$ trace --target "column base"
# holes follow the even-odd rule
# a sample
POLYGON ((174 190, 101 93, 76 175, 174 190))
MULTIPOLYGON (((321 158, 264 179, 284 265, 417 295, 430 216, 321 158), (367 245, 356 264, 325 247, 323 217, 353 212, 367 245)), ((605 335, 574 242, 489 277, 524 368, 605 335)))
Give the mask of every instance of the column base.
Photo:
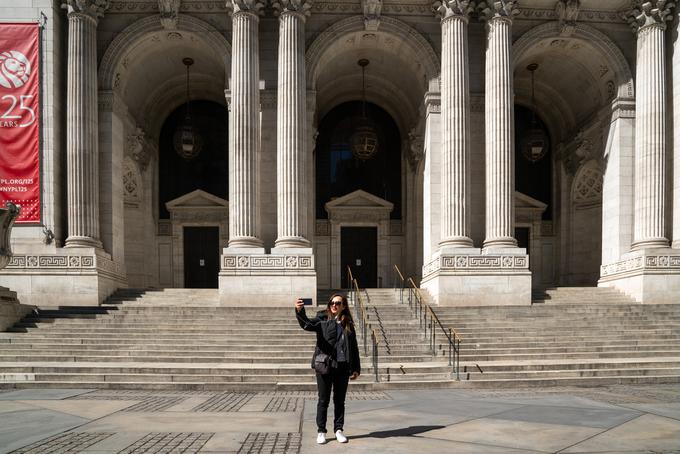
POLYGON ((311 298, 315 305, 317 287, 314 257, 311 249, 289 248, 273 248, 271 254, 258 253, 254 254, 239 253, 227 248, 221 258, 221 270, 219 276, 219 286, 220 304, 224 306, 289 306, 293 308, 295 300, 299 298, 311 298))
POLYGON ((285 237, 279 238, 275 241, 275 248, 278 249, 305 248, 310 248, 311 244, 306 238, 302 237, 285 237))
POLYGON ((645 249, 649 249, 668 248, 670 247, 670 243, 668 239, 664 238, 653 238, 633 243, 631 247, 631 251, 641 251, 645 249))
POLYGON ((118 288, 127 287, 125 275, 121 265, 113 261, 108 253, 96 248, 55 248, 49 252, 24 253, 16 251, 7 267, 0 271, 0 284, 17 289, 17 298, 22 304, 43 307, 66 306, 98 306, 118 288))
POLYGON ((431 296, 434 303, 443 306, 487 306, 510 305, 531 305, 531 275, 527 254, 451 254, 444 252, 438 254, 428 263, 424 265, 421 286, 431 296))
POLYGON ((90 237, 82 236, 70 236, 66 239, 64 247, 67 248, 88 248, 103 249, 102 243, 98 240, 90 237))
POLYGON ((647 304, 680 304, 680 254, 680 250, 668 248, 662 248, 646 249, 625 254, 619 261, 601 266, 601 277, 597 284, 601 287, 614 287, 639 302, 647 304))

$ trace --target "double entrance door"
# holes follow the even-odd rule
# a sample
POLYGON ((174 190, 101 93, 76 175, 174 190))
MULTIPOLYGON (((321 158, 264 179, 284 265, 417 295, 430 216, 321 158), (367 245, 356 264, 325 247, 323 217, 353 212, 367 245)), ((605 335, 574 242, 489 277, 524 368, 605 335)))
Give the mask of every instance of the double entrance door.
POLYGON ((347 276, 347 266, 351 268, 354 278, 356 278, 360 287, 365 288, 374 288, 378 286, 377 277, 377 227, 341 227, 341 280, 343 288, 348 288, 349 284, 347 276))

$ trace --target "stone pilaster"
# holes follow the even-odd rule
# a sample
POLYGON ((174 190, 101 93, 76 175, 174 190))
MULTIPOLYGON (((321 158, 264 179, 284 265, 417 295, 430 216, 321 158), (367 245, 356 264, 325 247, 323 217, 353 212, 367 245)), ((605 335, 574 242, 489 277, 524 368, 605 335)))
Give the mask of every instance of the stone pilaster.
POLYGON ((307 248, 311 245, 307 238, 306 176, 305 168, 306 164, 312 158, 308 155, 306 82, 305 59, 305 22, 311 7, 311 0, 278 0, 273 5, 279 16, 278 89, 277 112, 277 233, 276 248, 307 248))
POLYGON ((263 4, 256 0, 232 0, 228 4, 232 11, 233 24, 230 117, 231 126, 229 158, 230 177, 229 182, 229 248, 263 248, 259 230, 260 222, 260 197, 258 181, 260 150, 260 108, 259 75, 259 43, 258 32, 259 16, 262 12, 263 4))
POLYGON ((666 235, 665 193, 666 189, 666 123, 667 119, 665 34, 666 22, 672 18, 671 11, 674 4, 661 0, 642 1, 638 0, 631 14, 631 24, 638 37, 637 46, 636 85, 635 180, 634 238, 632 250, 670 246, 666 235))
POLYGON ((517 2, 513 0, 502 0, 479 5, 480 15, 487 23, 486 72, 485 86, 486 154, 486 236, 483 248, 505 248, 518 246, 514 234, 514 190, 515 186, 514 165, 515 156, 514 139, 514 114, 512 60, 511 56, 512 42, 512 17, 518 13, 517 2))
POLYGON ((109 0, 69 0, 63 4, 68 11, 69 30, 68 36, 67 103, 67 166, 68 236, 65 247, 103 247, 100 239, 99 208, 98 117, 96 35, 98 20, 109 6, 109 0))
POLYGON ((468 30, 469 14, 474 10, 474 2, 469 0, 446 0, 434 2, 434 9, 441 18, 442 36, 441 89, 441 117, 443 132, 442 163, 441 218, 441 238, 439 244, 440 249, 447 247, 472 247, 472 241, 469 237, 468 188, 468 167, 470 136, 470 106, 468 50, 468 30))

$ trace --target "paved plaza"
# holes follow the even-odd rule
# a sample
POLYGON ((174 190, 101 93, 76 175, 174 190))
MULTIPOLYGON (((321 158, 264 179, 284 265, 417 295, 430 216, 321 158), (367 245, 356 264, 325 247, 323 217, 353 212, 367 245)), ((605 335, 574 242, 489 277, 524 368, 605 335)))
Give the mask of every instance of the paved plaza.
POLYGON ((377 453, 680 453, 680 385, 659 385, 655 386, 618 386, 602 388, 547 388, 527 390, 459 390, 351 392, 348 398, 346 433, 351 439, 345 446, 333 440, 323 447, 315 444, 315 395, 308 392, 266 393, 133 391, 45 389, 7 390, 0 393, 0 452, 35 453, 85 452, 90 453, 305 453, 332 452, 377 453))

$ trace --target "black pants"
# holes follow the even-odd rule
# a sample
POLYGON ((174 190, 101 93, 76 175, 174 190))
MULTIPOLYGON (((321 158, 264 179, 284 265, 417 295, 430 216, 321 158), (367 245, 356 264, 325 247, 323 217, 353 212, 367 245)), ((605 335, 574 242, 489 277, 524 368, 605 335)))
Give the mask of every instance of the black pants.
POLYGON ((332 368, 329 374, 324 375, 316 374, 318 390, 318 398, 316 422, 319 432, 327 433, 326 424, 327 412, 330 401, 331 390, 333 390, 334 416, 334 432, 338 430, 342 430, 344 425, 345 399, 350 375, 349 368, 347 363, 338 363, 338 368, 332 368))

